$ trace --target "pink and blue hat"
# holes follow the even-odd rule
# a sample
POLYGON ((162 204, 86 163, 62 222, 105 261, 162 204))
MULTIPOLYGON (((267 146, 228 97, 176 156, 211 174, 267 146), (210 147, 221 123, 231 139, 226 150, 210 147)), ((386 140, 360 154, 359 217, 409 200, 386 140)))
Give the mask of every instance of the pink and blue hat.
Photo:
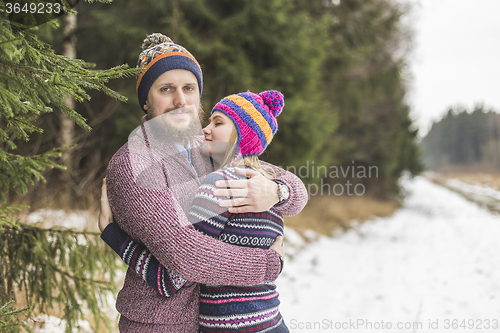
POLYGON ((257 155, 261 155, 270 143, 278 128, 276 117, 282 112, 284 105, 284 97, 281 92, 273 90, 269 90, 256 94, 249 91, 243 93, 235 94, 226 97, 216 104, 211 112, 220 111, 230 118, 234 123, 238 133, 238 140, 237 145, 242 157, 257 155))

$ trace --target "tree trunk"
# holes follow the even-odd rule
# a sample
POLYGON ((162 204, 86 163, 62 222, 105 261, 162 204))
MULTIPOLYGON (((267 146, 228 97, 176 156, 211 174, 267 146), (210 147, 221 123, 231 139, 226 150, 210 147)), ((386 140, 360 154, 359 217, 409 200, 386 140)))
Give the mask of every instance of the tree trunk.
POLYGON ((172 36, 171 36, 174 43, 180 44, 179 37, 179 5, 178 0, 174 0, 172 3, 173 7, 172 16, 173 17, 172 24, 172 36))
MULTIPOLYGON (((75 59, 76 57, 76 33, 77 19, 76 15, 71 15, 67 14, 63 16, 63 55, 75 59)), ((71 184, 73 184, 72 176, 74 171, 71 155, 71 149, 66 149, 62 155, 62 163, 67 169, 61 173, 62 197, 70 199, 71 189, 71 184)), ((61 146, 68 146, 74 144, 74 123, 66 114, 60 113, 60 140, 61 146)), ((73 109, 76 106, 74 101, 69 95, 64 99, 64 104, 73 109)))

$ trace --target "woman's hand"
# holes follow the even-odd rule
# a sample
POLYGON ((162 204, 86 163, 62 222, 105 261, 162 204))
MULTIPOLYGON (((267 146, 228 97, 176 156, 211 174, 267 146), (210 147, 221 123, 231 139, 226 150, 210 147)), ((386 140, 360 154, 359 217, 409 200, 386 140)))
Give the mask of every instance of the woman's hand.
POLYGON ((283 246, 283 238, 282 236, 278 236, 275 240, 275 242, 271 245, 270 249, 274 250, 275 251, 283 257, 284 257, 285 254, 283 246))
POLYGON ((101 190, 101 203, 100 207, 99 220, 98 222, 100 231, 102 232, 106 227, 109 224, 113 222, 113 218, 111 208, 109 204, 107 193, 106 179, 104 177, 103 182, 103 184, 101 190))
POLYGON ((283 238, 282 236, 278 236, 275 241, 270 248, 278 253, 280 257, 280 265, 281 263, 280 273, 280 275, 282 271, 284 266, 284 256, 285 254, 283 246, 283 238))

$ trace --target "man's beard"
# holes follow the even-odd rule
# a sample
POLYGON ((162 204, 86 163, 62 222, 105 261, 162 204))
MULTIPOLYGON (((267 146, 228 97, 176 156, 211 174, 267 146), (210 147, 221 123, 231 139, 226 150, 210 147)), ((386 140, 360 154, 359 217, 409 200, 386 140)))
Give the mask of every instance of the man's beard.
POLYGON ((198 107, 198 118, 193 106, 189 106, 169 111, 148 121, 150 129, 155 139, 164 142, 175 142, 183 145, 193 137, 198 135, 202 135, 202 131, 201 120, 202 122, 204 112, 200 104, 198 107), (176 124, 177 120, 171 115, 176 112, 180 112, 181 110, 185 110, 190 119, 182 119, 176 124), (188 121, 188 124, 179 124, 186 121, 188 121))

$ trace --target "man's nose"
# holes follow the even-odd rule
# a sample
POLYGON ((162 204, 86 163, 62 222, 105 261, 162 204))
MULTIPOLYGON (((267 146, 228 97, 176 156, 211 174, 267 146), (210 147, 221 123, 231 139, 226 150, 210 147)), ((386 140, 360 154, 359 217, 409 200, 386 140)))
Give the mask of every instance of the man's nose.
POLYGON ((181 107, 186 105, 186 99, 182 90, 177 90, 174 97, 174 105, 178 107, 181 107))

